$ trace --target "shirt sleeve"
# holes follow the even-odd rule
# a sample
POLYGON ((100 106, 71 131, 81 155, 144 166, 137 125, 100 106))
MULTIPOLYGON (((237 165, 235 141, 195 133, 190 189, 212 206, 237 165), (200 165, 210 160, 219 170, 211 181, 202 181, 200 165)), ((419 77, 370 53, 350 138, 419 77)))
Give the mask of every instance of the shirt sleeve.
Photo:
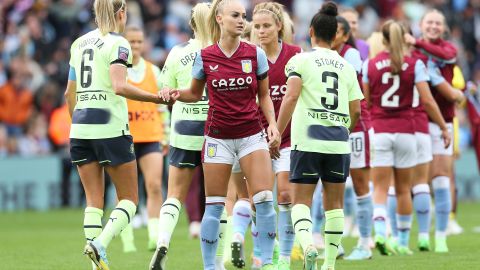
POLYGON ((366 60, 363 64, 362 70, 361 74, 362 72, 362 79, 363 83, 369 83, 368 74, 368 70, 369 60, 366 60))
POLYGON ((441 75, 440 71, 433 61, 429 60, 427 63, 427 67, 428 75, 429 76, 431 85, 434 87, 444 82, 445 80, 443 76, 441 75))
POLYGON ((118 40, 114 44, 110 51, 110 55, 108 57, 110 64, 121 64, 126 66, 127 67, 131 67, 132 65, 132 59, 133 57, 131 48, 129 42, 124 38, 119 36, 118 40))
POLYGON ((425 65, 422 60, 417 60, 415 66, 415 83, 421 82, 424 81, 429 81, 430 79, 428 75, 427 69, 425 65))
POLYGON ((349 101, 360 100, 364 99, 364 95, 363 95, 362 91, 358 82, 358 79, 356 71, 352 68, 353 69, 350 69, 349 75, 348 77, 350 81, 349 94, 349 101))
POLYGON ((345 60, 352 65, 357 73, 361 73, 362 67, 362 62, 359 51, 353 48, 349 48, 351 49, 348 49, 344 57, 345 60))
POLYGON ((195 59, 192 70, 192 77, 198 80, 204 80, 206 76, 204 70, 203 62, 202 57, 200 52, 198 52, 195 59))
POLYGON ((268 72, 269 68, 268 61, 265 51, 261 48, 257 46, 256 48, 257 52, 257 63, 258 65, 256 73, 257 76, 260 76, 268 72))
POLYGON ((76 81, 76 75, 74 67, 70 66, 68 77, 68 80, 75 81, 76 81))
POLYGON ((152 65, 154 75, 158 89, 161 89, 162 87, 161 71, 160 68, 155 65, 152 65))
POLYGON ((300 55, 302 55, 303 54, 298 54, 294 56, 288 61, 288 62, 285 67, 285 74, 287 78, 293 77, 297 77, 302 78, 302 73, 300 61, 300 55))
POLYGON ((178 62, 176 55, 176 48, 174 47, 170 52, 168 55, 165 63, 162 70, 162 74, 160 78, 161 80, 161 88, 165 87, 176 88, 178 87, 176 77, 176 65, 178 62))

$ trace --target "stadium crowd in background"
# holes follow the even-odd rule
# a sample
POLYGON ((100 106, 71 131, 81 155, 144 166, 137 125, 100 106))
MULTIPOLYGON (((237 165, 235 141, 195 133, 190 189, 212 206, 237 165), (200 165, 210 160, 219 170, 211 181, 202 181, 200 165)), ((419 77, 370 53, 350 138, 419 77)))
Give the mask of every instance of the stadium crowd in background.
MULTIPOLYGON (((85 141, 93 138, 82 138, 87 135, 83 135, 80 137, 72 137, 70 127, 71 121, 67 104, 71 106, 76 99, 77 103, 82 101, 82 95, 72 95, 70 89, 72 82, 76 82, 76 77, 72 75, 72 57, 69 50, 74 40, 88 33, 97 27, 94 21, 96 16, 92 12, 93 0, 4 0, 0 3, 0 159, 13 156, 36 157, 37 156, 56 155, 63 159, 62 207, 71 204, 67 190, 71 189, 70 175, 73 168, 71 159, 74 160, 73 162, 88 162, 87 159, 79 159, 79 155, 75 161, 75 151, 73 151, 71 158, 68 150, 71 145, 77 150, 79 141, 69 140, 69 133, 71 138, 79 138, 85 141), (67 85, 67 95, 64 96, 65 86, 67 85)), ((403 53, 403 50, 409 45, 412 45, 422 49, 419 53, 431 53, 434 57, 442 58, 433 52, 428 52, 428 48, 432 48, 431 46, 415 44, 421 40, 416 40, 415 37, 426 36, 422 25, 422 29, 420 27, 420 22, 425 14, 433 11, 428 11, 435 7, 433 13, 444 15, 446 31, 444 39, 453 44, 458 51, 455 57, 444 57, 439 66, 434 67, 440 69, 451 68, 451 78, 449 79, 454 88, 465 90, 466 101, 460 102, 463 98, 463 93, 457 90, 458 96, 462 96, 454 99, 460 103, 455 109, 460 128, 457 134, 457 146, 454 154, 458 156, 464 148, 474 146, 478 157, 480 156, 480 138, 478 128, 480 125, 479 117, 480 112, 479 92, 476 89, 480 83, 480 59, 476 50, 480 50, 477 44, 480 41, 480 0, 426 0, 420 2, 417 1, 401 1, 402 0, 374 1, 374 0, 338 0, 336 2, 344 8, 350 8, 359 14, 358 25, 352 30, 356 38, 369 40, 374 32, 379 32, 382 25, 384 44, 393 55, 392 51, 395 51, 389 42, 393 34, 388 33, 386 35, 385 25, 389 25, 390 18, 398 22, 397 40, 406 41, 405 46, 400 46, 397 51, 403 53), (402 31, 410 30, 411 35, 402 31), (454 70, 454 63, 457 65, 454 70)), ((139 63, 139 49, 137 48, 136 56, 134 55, 133 68, 129 69, 129 84, 136 80, 132 80, 146 67, 145 76, 151 80, 148 83, 146 78, 142 83, 147 82, 143 87, 152 88, 151 86, 170 86, 161 82, 160 74, 163 67, 163 76, 166 77, 166 71, 173 70, 166 55, 174 54, 176 45, 191 41, 192 31, 191 28, 195 29, 190 18, 195 13, 195 8, 193 8, 198 2, 206 2, 193 0, 117 0, 123 4, 114 14, 117 16, 117 11, 128 12, 128 23, 130 34, 132 31, 142 36, 141 41, 145 43, 143 55, 146 61, 142 59, 139 63), (148 70, 153 70, 149 73, 148 70)), ((209 244, 214 243, 218 234, 214 232, 221 223, 226 223, 226 212, 220 216, 223 208, 216 205, 225 204, 225 198, 218 199, 219 197, 207 197, 206 208, 204 203, 204 192, 208 195, 222 193, 224 190, 220 187, 218 175, 223 172, 223 168, 230 168, 230 163, 224 161, 220 162, 212 160, 209 163, 208 158, 212 158, 210 152, 214 151, 213 158, 217 150, 216 143, 214 149, 211 148, 208 138, 215 142, 225 139, 239 139, 236 137, 238 134, 232 135, 233 137, 213 137, 220 132, 215 128, 210 135, 210 128, 206 134, 208 149, 206 145, 206 152, 195 151, 203 154, 205 160, 202 160, 204 168, 207 168, 205 173, 206 192, 201 187, 203 182, 203 171, 193 169, 200 163, 199 161, 189 170, 189 175, 196 173, 193 181, 194 187, 191 189, 189 195, 185 194, 187 191, 182 189, 182 194, 180 196, 171 195, 174 186, 170 185, 170 187, 167 200, 162 207, 160 213, 170 211, 169 214, 178 218, 177 211, 171 214, 175 207, 179 212, 181 208, 181 201, 186 201, 190 222, 190 235, 198 238, 199 234, 202 233, 202 251, 204 256, 204 264, 212 267, 217 264, 223 264, 221 260, 216 260, 223 257, 216 255, 214 259, 214 246, 209 244), (202 221, 202 232, 201 232, 199 222, 204 211, 208 222, 202 221), (219 191, 212 192, 212 188, 209 183, 213 183, 219 191), (204 240, 205 235, 211 237, 210 243, 204 240), (195 196, 190 196, 190 193, 196 192, 195 196), (208 220, 208 216, 215 219, 208 220)), ((135 141, 135 155, 138 159, 145 177, 148 192, 156 195, 156 202, 150 201, 149 213, 149 250, 155 250, 155 245, 157 249, 151 264, 157 267, 165 263, 164 257, 168 248, 169 239, 171 235, 170 228, 167 233, 161 230, 159 233, 156 228, 168 228, 173 226, 172 231, 176 224, 175 217, 172 225, 164 224, 160 221, 160 227, 157 215, 160 205, 157 201, 161 200, 159 183, 156 181, 158 178, 163 178, 164 183, 168 177, 162 173, 159 165, 158 168, 155 168, 155 173, 146 173, 151 170, 146 170, 145 164, 142 166, 141 157, 156 152, 159 159, 164 157, 160 154, 164 149, 163 154, 167 153, 168 147, 170 117, 165 106, 158 107, 152 103, 149 109, 152 116, 161 111, 162 116, 156 120, 156 127, 163 127, 151 132, 156 134, 150 136, 143 134, 144 137, 135 134, 134 136, 137 140, 135 141), (155 151, 145 150, 146 144, 152 144, 155 151), (168 239, 162 242, 162 235, 168 234, 168 239), (160 147, 158 139, 164 147, 160 147), (143 146, 142 151, 138 149, 143 146), (157 237, 159 242, 155 243, 157 237), (160 252, 160 258, 157 253, 160 252)), ((315 14, 324 1, 322 0, 280 0, 276 2, 283 4, 291 15, 295 26, 293 30, 295 32, 292 43, 308 51, 315 43, 314 39, 310 40, 311 33, 307 32, 311 23, 310 19, 313 16, 326 16, 335 25, 343 22, 334 17, 337 13, 336 6, 331 3, 328 4, 335 6, 335 12, 325 10, 315 14)), ((253 193, 259 192, 252 197, 252 199, 258 212, 252 216, 256 216, 255 224, 258 219, 258 224, 264 224, 261 226, 257 225, 257 230, 262 232, 265 239, 260 237, 258 244, 261 250, 267 250, 261 258, 264 265, 271 265, 272 258, 268 257, 273 253, 269 251, 274 248, 274 237, 272 238, 271 235, 275 235, 274 231, 275 223, 266 222, 268 217, 273 216, 272 196, 271 186, 249 186, 249 189, 253 193)), ((400 247, 404 247, 404 251, 400 248, 400 253, 410 254, 412 252, 408 248, 410 223, 411 226, 410 185, 405 185, 403 193, 408 200, 408 203, 399 200, 399 205, 408 206, 401 217, 389 216, 389 220, 401 220, 398 226, 399 231, 400 247), (401 226, 408 226, 402 229, 401 226)), ((313 239, 302 237, 301 230, 309 232, 311 226, 308 229, 295 229, 299 239, 299 242, 305 251, 305 256, 310 256, 310 262, 313 270, 315 259, 320 254, 313 252, 313 247, 309 253, 310 247, 313 239)), ((116 235, 124 229, 119 227, 120 225, 113 224, 113 220, 106 225, 104 232, 99 236, 99 242, 105 249, 113 236, 116 235)), ((275 137, 279 137, 274 119, 271 114, 270 97, 267 101, 258 99, 264 114, 270 117, 269 138, 276 142, 275 137)), ((192 88, 197 90, 181 91, 177 93, 180 102, 191 102, 204 99, 199 94, 205 87, 197 85, 197 88, 192 88)), ((126 206, 128 213, 124 210, 127 214, 128 220, 121 221, 127 225, 135 211, 138 197, 133 197, 127 204, 125 198, 119 198, 119 205, 123 204, 124 209, 126 206)), ((252 13, 255 13, 254 8, 258 4, 266 1, 259 1, 259 0, 239 0, 238 8, 246 8, 246 12, 249 21, 252 20, 252 13)), ((364 66, 363 72, 360 72, 360 65, 356 73, 352 72, 355 76, 348 76, 352 78, 361 79, 361 73, 363 73, 364 90, 368 93, 365 94, 367 102, 372 96, 368 96, 374 92, 374 88, 368 86, 368 80, 365 79, 369 74, 364 66)), ((313 222, 308 219, 310 208, 292 210, 292 218, 295 224, 302 221, 313 222)), ((146 111, 144 103, 133 104, 129 103, 129 118, 138 118, 146 111)), ((193 77, 196 80, 205 80, 206 73, 203 73, 203 58, 195 58, 196 65, 193 66, 195 71, 193 77)), ((325 237, 329 237, 332 245, 339 249, 341 231, 334 231, 333 229, 327 231, 325 237), (339 244, 332 244, 332 241, 339 244)), ((386 231, 385 215, 382 214, 379 219, 374 217, 375 232, 383 237, 378 231, 386 231), (380 220, 382 226, 379 227, 378 220, 380 220)), ((324 267, 334 266, 336 253, 327 248, 334 249, 329 246, 326 248, 324 256, 327 258, 324 267)), ((170 141, 170 166, 176 162, 174 157, 178 147, 175 143, 175 131, 172 131, 171 141, 170 141)), ((87 245, 85 253, 91 255, 91 258, 98 267, 100 265, 95 261, 97 243, 87 245)), ((128 245, 130 240, 133 242, 133 235, 130 229, 130 235, 123 234, 124 250, 129 250, 128 245)), ((452 195, 452 201, 455 202, 455 191, 450 193, 448 189, 442 188, 446 202, 450 203, 450 195, 452 195)), ((411 69, 414 67, 415 74, 427 71, 425 65, 420 65, 417 72, 417 64, 422 64, 420 59, 415 65, 411 65, 411 69)), ((111 64, 117 64, 118 59, 125 60, 123 64, 128 67, 128 61, 120 54, 120 49, 127 50, 126 58, 128 58, 128 50, 120 46, 118 59, 112 62, 107 62, 111 64)), ((246 167, 245 173, 250 175, 248 178, 254 183, 262 183, 258 181, 252 181, 257 175, 247 171, 256 166, 243 165, 246 167)), ((255 62, 257 68, 257 80, 261 81, 265 79, 263 76, 267 73, 262 71, 262 66, 259 64, 259 68, 255 62)), ((253 48, 257 55, 256 61, 260 61, 258 48, 247 43, 244 45, 245 52, 253 48)), ((411 99, 415 98, 408 95, 402 95, 402 99, 408 96, 406 105, 404 106, 406 111, 412 110, 411 99)), ((154 88, 148 100, 159 104, 160 96, 156 94, 154 88)), ((359 46, 358 65, 368 56, 359 46)), ((88 226, 101 227, 101 220, 96 217, 94 224, 91 219, 85 228, 89 228, 88 226)), ((80 70, 80 83, 83 89, 83 69, 84 69, 83 56, 77 58, 82 60, 81 68, 76 69, 80 70)), ((326 227, 333 227, 329 225, 329 219, 332 219, 332 215, 337 214, 330 211, 325 212, 326 222, 326 227)), ((448 210, 442 212, 444 215, 452 211, 450 219, 454 219, 456 208, 455 203, 450 211, 450 204, 448 210)), ((441 242, 436 234, 436 252, 447 252, 446 242, 444 248, 438 248, 437 242, 441 242)), ((348 49, 343 50, 344 44, 336 48, 341 56, 347 58, 345 55, 348 49)), ((448 224, 448 215, 443 218, 445 227, 441 231, 445 243, 446 224, 448 224)), ((174 96, 170 89, 162 89, 163 103, 165 103, 165 94, 174 96)), ((370 250, 370 237, 364 237, 364 248, 370 250)), ((345 17, 343 31, 349 32, 348 17, 345 17)), ((393 74, 400 72, 401 61, 390 60, 398 64, 393 74)), ((242 73, 250 73, 244 70, 251 70, 251 66, 245 66, 242 59, 242 73)), ((452 173, 446 173, 443 180, 447 186, 449 184, 449 178, 452 173)), ((437 121, 439 126, 442 126, 442 132, 447 132, 444 121, 437 121)), ((147 123, 140 127, 143 133, 149 127, 154 126, 147 123)), ((321 41, 330 41, 335 31, 333 28, 327 39, 321 39, 321 41)), ((80 120, 74 117, 73 127, 85 124, 77 122, 80 120)), ((375 128, 379 133, 397 133, 397 131, 381 131, 381 128, 375 128)), ((227 123, 230 120, 227 112, 219 113, 228 120, 223 122, 227 123)), ((211 72, 217 72, 218 66, 209 65, 211 72)), ((389 159, 376 154, 377 159, 383 162, 389 159)), ((410 149, 412 156, 415 152, 429 152, 429 151, 410 149)), ((399 164, 413 169, 413 159, 410 160, 412 164, 399 164)), ((425 93, 420 93, 420 100, 425 103, 425 93)), ((334 191, 328 191, 328 184, 323 184, 326 194, 334 191)), ((267 150, 266 144, 254 151, 267 150)), ((408 85, 403 87, 408 90, 406 92, 409 93, 413 85, 408 85)), ((116 95, 131 98, 136 96, 123 95, 115 92, 116 95)), ((254 106, 239 106, 243 108, 259 109, 254 106)), ((223 32, 225 26, 217 21, 217 28, 221 26, 223 32)), ((223 100, 209 94, 211 100, 223 100)), ((452 109, 448 112, 453 115, 453 101, 449 103, 452 109)), ((383 252, 380 250, 383 255, 391 254, 386 248, 383 252)), ((390 166, 384 162, 374 167, 390 166)), ((397 186, 397 197, 400 198, 401 191, 397 186)), ((270 160, 264 151, 265 160, 270 164, 270 160)), ((97 204, 98 211, 101 211, 103 204, 97 204)), ((172 122, 174 126, 177 116, 172 116, 172 122)), ((232 250, 232 261, 235 264, 236 259, 232 250)), ((266 83, 260 92, 266 93, 266 83)), ((161 159, 149 164, 161 164, 161 159)), ((371 252, 361 258, 371 258, 371 252)), ((436 201, 440 201, 440 195, 435 194, 436 201)), ((261 163, 253 162, 264 170, 265 166, 259 166, 261 163)), ((387 195, 387 186, 385 185, 384 198, 387 195)), ((395 232, 397 224, 392 225, 392 230, 395 232)), ((374 181, 375 191, 380 190, 374 181)), ((437 212, 441 212, 440 206, 436 205, 437 212)), ((96 236, 92 238, 87 237, 87 240, 92 242, 96 236)), ((89 127, 93 133, 98 128, 89 127)), ((106 157, 102 162, 112 162, 106 157)), ((92 179, 83 174, 82 179, 92 179)), ((390 205, 393 205, 393 215, 395 212, 395 204, 389 203, 390 205)), ((126 13, 115 19, 125 18, 126 13)), ((214 30, 221 31, 218 29, 211 30, 214 37, 216 32, 214 30)), ((240 42, 240 35, 233 36, 240 42)), ((103 171, 96 176, 103 178, 103 171)), ((324 105, 322 100, 322 105, 329 109, 329 107, 334 105, 324 105)), ((316 182, 319 174, 313 174, 316 182)), ((335 228, 343 231, 343 225, 335 228)), ((232 54, 225 61, 237 61, 231 60, 232 54)), ((301 77, 298 72, 291 76, 301 77)), ((402 83, 411 82, 412 80, 402 80, 402 83)), ((170 168, 170 177, 173 178, 172 168, 170 168)), ((132 135, 135 129, 139 130, 139 127, 133 128, 132 124, 132 135)), ((382 125, 383 127, 392 127, 396 125, 382 125)), ((239 264, 242 267, 245 266, 241 259, 239 264)), ((249 123, 257 124, 245 118, 241 120, 250 121, 249 123)), ((382 208, 385 213, 383 204, 375 208, 382 208)), ((397 115, 393 121, 403 117, 397 115)), ((378 247, 379 242, 376 235, 375 240, 378 247)), ((214 1, 213 7, 221 1, 214 1)), ((130 250, 136 249, 133 245, 130 245, 130 250)), ((446 146, 449 139, 444 137, 446 146)), ((132 37, 128 38, 128 42, 132 43, 132 37)), ((222 58, 224 54, 214 54, 222 58)), ((226 181, 228 174, 225 172, 224 177, 226 181)), ((242 254, 243 252, 240 245, 239 253, 242 254)), ((297 192, 299 194, 304 194, 307 191, 297 192)), ((260 175, 259 170, 252 171, 260 175)), ((399 177, 402 181, 408 177, 399 177)), ((308 192, 314 193, 314 189, 308 190, 308 192)), ((423 227, 429 228, 429 222, 423 227)), ((112 32, 101 30, 106 33, 112 34, 112 32)), ((440 113, 437 108, 435 113, 439 115, 440 113)), ((253 134, 256 130, 248 129, 253 134)), ((244 163, 251 164, 244 158, 244 163)), ((398 108, 398 104, 394 106, 385 106, 398 108)), ((443 106, 442 113, 447 111, 443 106)), ((350 157, 350 154, 339 153, 350 157)), ((343 194, 343 190, 339 190, 339 194, 343 194)), ((208 63, 208 53, 205 60, 208 63)), ((252 99, 250 101, 253 105, 255 101, 252 99)), ((78 135, 78 129, 73 133, 78 135)), ((444 166, 436 166, 436 168, 443 168, 444 166)), ((212 84, 212 88, 219 88, 212 84)), ((381 103, 383 108, 383 94, 381 103)), ((237 99, 245 101, 243 97, 237 99)), ((332 210, 325 206, 325 210, 332 210)), ((429 246, 423 250, 430 250, 429 246)), ((146 100, 138 97, 137 100, 146 100)), ((453 119, 449 119, 449 122, 454 122, 453 119)), ((233 121, 225 126, 232 125, 233 121)), ((388 176, 388 174, 382 173, 383 176, 388 176)), ((327 199, 325 201, 326 206, 329 200, 327 199)), ((249 204, 246 203, 246 208, 249 208, 249 204)), ((87 207, 86 216, 90 207, 87 207)), ((283 67, 279 69, 282 74, 283 67)), ((173 107, 173 113, 175 114, 175 107, 173 107)), ((349 148, 346 140, 345 146, 349 148)), ((239 152, 237 158, 241 159, 239 152)), ((115 72, 110 72, 111 77, 115 72)), ((441 220, 437 215, 436 220, 441 220)), ((223 10, 223 6, 217 10, 223 10)), ((83 104, 91 104, 90 101, 83 104)), ((172 184, 176 182, 172 180, 170 184, 172 184)), ((429 202, 430 196, 426 196, 429 202)), ((306 206, 309 202, 303 202, 306 206)), ((318 38, 317 33, 315 33, 315 37, 318 38)), ((274 12, 262 9, 267 12, 274 12)), ((282 76, 275 76, 275 79, 282 76)), ((127 131, 130 130, 127 124, 127 131)), ((73 69, 73 74, 75 74, 75 69, 73 69)), ((210 102, 211 107, 214 102, 210 102)), ((348 166, 343 169, 348 170, 348 166)), ((382 183, 387 183, 382 179, 382 183)), ((339 196, 329 196, 340 198, 339 196)), ((343 211, 341 217, 343 221, 343 211)), ((417 83, 416 76, 414 81, 417 83)), ((330 48, 330 45, 324 48, 330 48)), ((184 74, 190 75, 190 72, 184 74)), ((382 75, 382 84, 384 84, 382 75)), ((433 78, 431 79, 433 87, 433 78)), ((176 88, 182 88, 177 85, 176 88)), ((443 153, 437 155, 446 155, 443 153)), ((178 164, 187 164, 187 163, 178 163, 178 164)), ((367 184, 364 189, 367 190, 367 184)), ((369 224, 367 230, 372 224, 369 224)), ((125 20, 121 20, 125 24, 125 20)), ((379 61, 383 61, 381 57, 379 61)), ((391 118, 393 114, 389 114, 391 118)), ((297 149, 295 144, 295 152, 297 149)), ((452 186, 452 190, 456 189, 452 186)), ((88 204, 88 196, 87 196, 87 204, 88 204)), ((425 44, 425 41, 420 41, 425 44)), ((479 159, 479 166, 480 166, 480 159, 479 159)), ((334 207, 334 208, 341 208, 341 207, 334 207)), ((293 241, 290 244, 293 245, 293 241)))
MULTIPOLYGON (((49 130, 48 126, 58 125, 59 117, 52 117, 54 111, 62 108, 64 89, 68 75, 69 46, 75 38, 95 28, 92 11, 92 1, 82 0, 5 0, 0 3, 0 106, 0 130, 6 129, 8 134, 0 136, 0 156, 21 155, 29 156, 50 154, 59 150, 64 151, 64 138, 68 138, 68 129, 49 130)), ((409 22, 415 35, 419 35, 418 21, 428 8, 435 7, 445 14, 449 28, 449 38, 459 49, 458 62, 467 80, 476 81, 480 80, 480 60, 477 43, 480 39, 480 0, 429 0, 420 2, 394 0, 384 1, 350 0, 335 1, 347 7, 354 7, 359 13, 359 38, 368 38, 372 32, 378 29, 386 19, 392 18, 409 22)), ((187 41, 191 33, 188 23, 190 13, 194 4, 202 1, 186 0, 142 0, 128 1, 129 13, 129 24, 144 27, 146 32, 146 50, 144 56, 158 66, 162 67, 170 49, 175 45, 187 41)), ((295 43, 305 49, 309 47, 307 30, 310 19, 321 4, 323 0, 284 0, 276 2, 283 3, 290 12, 295 23, 295 43)), ((462 130, 461 146, 467 146, 470 142, 469 121, 460 111, 460 122, 462 130)), ((241 0, 247 8, 247 16, 251 16, 252 9, 259 0, 241 0)))

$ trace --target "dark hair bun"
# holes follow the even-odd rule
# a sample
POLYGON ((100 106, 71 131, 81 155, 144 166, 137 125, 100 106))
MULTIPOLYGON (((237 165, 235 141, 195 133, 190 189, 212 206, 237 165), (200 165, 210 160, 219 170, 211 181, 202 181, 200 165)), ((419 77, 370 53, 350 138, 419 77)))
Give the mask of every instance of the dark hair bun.
POLYGON ((325 15, 332 16, 336 16, 338 15, 338 11, 337 6, 334 2, 330 1, 323 4, 320 10, 320 13, 325 15))

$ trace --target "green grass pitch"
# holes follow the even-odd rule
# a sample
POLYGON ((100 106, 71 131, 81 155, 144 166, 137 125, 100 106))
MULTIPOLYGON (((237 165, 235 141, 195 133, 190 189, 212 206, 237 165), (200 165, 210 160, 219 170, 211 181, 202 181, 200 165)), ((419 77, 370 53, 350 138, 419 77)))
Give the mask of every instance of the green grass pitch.
MULTIPOLYGON (((82 209, 43 212, 0 213, 0 269, 30 270, 91 269, 89 261, 82 254, 84 243, 82 224, 83 220, 82 209)), ((373 259, 368 261, 352 262, 342 260, 338 261, 336 269, 412 269, 416 270, 433 269, 480 269, 480 233, 473 230, 480 225, 480 203, 462 203, 459 207, 459 212, 458 220, 465 230, 465 234, 450 237, 448 241, 450 250, 449 254, 421 253, 416 250, 414 256, 404 257, 397 256, 387 257, 380 256, 375 250, 373 259)), ((186 218, 182 216, 174 235, 167 264, 168 270, 202 269, 202 265, 199 240, 189 240, 186 218)), ((109 248, 108 254, 112 270, 134 269, 147 270, 152 253, 146 251, 147 237, 146 229, 135 230, 136 244, 139 252, 127 254, 122 253, 120 239, 114 239, 109 248)), ((342 241, 348 253, 351 249, 356 240, 352 238, 346 238, 342 241)), ((294 262, 292 269, 302 269, 302 262, 294 262)), ((415 250, 416 239, 414 231, 411 241, 411 248, 415 250)), ((251 253, 251 244, 249 244, 246 255, 251 253)), ((250 238, 246 240, 251 243, 250 238)))

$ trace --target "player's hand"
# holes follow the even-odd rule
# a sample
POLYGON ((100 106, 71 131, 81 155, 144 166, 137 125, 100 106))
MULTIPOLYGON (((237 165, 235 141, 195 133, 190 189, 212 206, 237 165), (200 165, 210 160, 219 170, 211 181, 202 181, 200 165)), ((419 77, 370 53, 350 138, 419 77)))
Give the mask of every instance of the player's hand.
POLYGON ((269 148, 279 148, 279 147, 281 143, 281 137, 277 127, 276 124, 270 124, 267 129, 267 133, 269 141, 268 140, 269 148))
POLYGON ((269 148, 271 158, 275 160, 278 160, 276 159, 280 158, 280 152, 279 147, 269 148))
POLYGON ((455 89, 456 93, 456 97, 455 101, 459 104, 462 104, 465 100, 466 99, 464 94, 461 90, 457 89, 455 89))
POLYGON ((442 138, 444 141, 444 147, 447 148, 449 147, 452 142, 452 139, 450 133, 447 128, 443 128, 445 129, 442 129, 442 138))
POLYGON ((164 100, 162 101, 169 102, 170 100, 170 91, 173 89, 167 87, 163 88, 160 92, 159 90, 158 95, 164 100))
POLYGON ((180 91, 175 89, 171 89, 169 93, 170 93, 170 98, 176 101, 180 96, 180 91))
POLYGON ((406 43, 410 45, 414 45, 416 44, 416 40, 415 37, 414 37, 410 34, 409 33, 405 33, 404 35, 404 39, 406 43))

